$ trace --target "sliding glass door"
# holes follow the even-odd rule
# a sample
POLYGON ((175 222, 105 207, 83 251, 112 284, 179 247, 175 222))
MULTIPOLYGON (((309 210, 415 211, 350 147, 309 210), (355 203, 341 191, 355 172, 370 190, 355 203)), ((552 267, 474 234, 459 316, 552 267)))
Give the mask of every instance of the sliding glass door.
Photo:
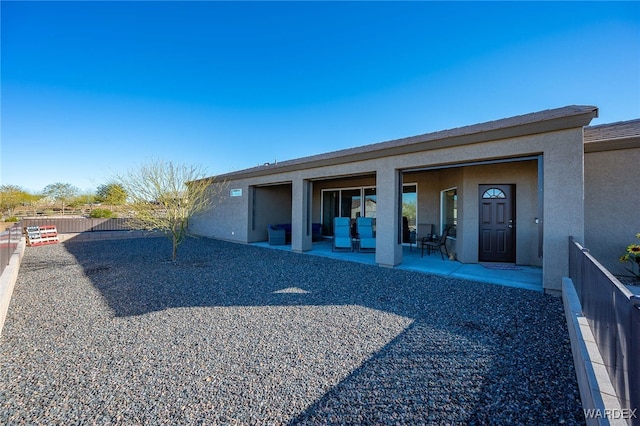
POLYGON ((322 225, 323 235, 332 236, 334 233, 333 226, 334 228, 334 218, 340 216, 340 190, 326 190, 322 192, 322 225))
POLYGON ((333 236, 333 223, 335 217, 348 217, 354 221, 359 217, 370 217, 375 218, 377 210, 376 187, 359 187, 361 188, 331 189, 322 191, 322 204, 323 234, 329 236, 333 236))
MULTIPOLYGON (((323 235, 328 236, 333 236, 333 223, 335 217, 349 217, 354 222, 359 217, 364 217, 377 218, 377 196, 375 187, 361 187, 359 188, 330 189, 322 190, 322 223, 323 235)), ((415 230, 417 221, 417 185, 415 184, 407 184, 403 186, 402 202, 403 230, 403 242, 409 242, 408 234, 410 230, 415 230), (405 238, 404 233, 407 234, 405 238)))
POLYGON ((360 215, 361 210, 362 206, 361 199, 361 189, 350 189, 348 190, 341 190, 341 198, 340 196, 341 204, 341 217, 348 217, 354 219, 360 215))

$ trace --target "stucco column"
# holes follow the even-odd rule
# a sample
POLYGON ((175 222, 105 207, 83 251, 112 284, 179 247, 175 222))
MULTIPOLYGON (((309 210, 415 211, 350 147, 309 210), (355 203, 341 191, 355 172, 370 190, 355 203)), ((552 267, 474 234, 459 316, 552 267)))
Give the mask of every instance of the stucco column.
POLYGON ((402 263, 402 246, 400 240, 400 202, 402 183, 401 173, 390 166, 379 168, 376 173, 376 199, 377 203, 376 224, 376 263, 381 266, 393 267, 402 263))
POLYGON ((295 178, 292 183, 292 234, 291 238, 292 250, 296 252, 308 251, 312 249, 312 219, 311 215, 312 209, 312 182, 301 178, 295 178))
POLYGON ((551 135, 548 147, 544 152, 543 165, 543 194, 544 198, 543 211, 544 236, 543 249, 543 286, 545 291, 560 292, 562 284, 562 276, 568 276, 568 237, 572 236, 579 242, 584 242, 584 152, 582 128, 551 135))

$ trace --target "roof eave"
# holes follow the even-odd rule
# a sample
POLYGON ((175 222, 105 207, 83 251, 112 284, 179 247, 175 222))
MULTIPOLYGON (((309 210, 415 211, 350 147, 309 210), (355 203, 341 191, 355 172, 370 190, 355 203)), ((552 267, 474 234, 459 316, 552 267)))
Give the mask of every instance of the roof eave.
POLYGON ((634 137, 628 137, 594 141, 586 143, 584 149, 585 153, 609 151, 640 148, 640 137, 636 136, 634 137))
POLYGON ((560 108, 442 131, 331 152, 238 171, 218 176, 217 179, 232 180, 263 176, 305 169, 374 159, 384 157, 473 144, 545 133, 583 127, 589 124, 593 118, 598 117, 598 108, 594 106, 569 106, 560 108))

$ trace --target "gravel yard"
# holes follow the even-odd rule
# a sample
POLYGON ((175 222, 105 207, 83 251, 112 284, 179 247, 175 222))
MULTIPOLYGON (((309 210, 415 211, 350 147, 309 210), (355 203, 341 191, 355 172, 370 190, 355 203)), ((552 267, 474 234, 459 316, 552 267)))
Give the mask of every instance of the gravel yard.
POLYGON ((163 237, 59 244, 26 249, 0 343, 0 424, 189 424, 270 425, 295 424, 584 424, 561 300, 542 293, 341 261, 208 239, 189 239, 180 247, 177 263, 170 262, 170 243, 163 237))

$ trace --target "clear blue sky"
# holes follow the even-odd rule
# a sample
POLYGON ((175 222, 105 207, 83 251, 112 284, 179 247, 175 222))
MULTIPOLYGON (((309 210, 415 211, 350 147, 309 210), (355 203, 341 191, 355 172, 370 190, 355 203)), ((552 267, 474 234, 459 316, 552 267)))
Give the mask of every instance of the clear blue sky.
POLYGON ((533 3, 387 2, 229 2, 1 2, 1 184, 15 184, 35 193, 54 181, 69 183, 90 192, 113 176, 153 158, 200 165, 213 175, 273 162, 466 125, 573 104, 597 105, 601 115, 592 125, 640 118, 640 2, 537 2, 533 3))

